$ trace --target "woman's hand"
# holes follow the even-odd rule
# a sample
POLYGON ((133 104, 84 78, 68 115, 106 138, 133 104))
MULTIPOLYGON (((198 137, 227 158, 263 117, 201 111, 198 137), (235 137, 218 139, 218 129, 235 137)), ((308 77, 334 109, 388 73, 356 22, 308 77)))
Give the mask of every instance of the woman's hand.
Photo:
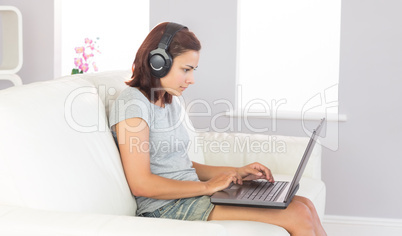
POLYGON ((227 188, 232 183, 236 184, 237 183, 242 183, 242 178, 237 171, 228 171, 220 174, 210 179, 209 181, 205 182, 207 189, 208 195, 211 195, 216 192, 227 188))
POLYGON ((256 162, 237 169, 238 174, 242 177, 241 178, 239 184, 242 184, 242 181, 245 180, 266 179, 270 182, 274 182, 274 179, 270 170, 265 166, 261 164, 256 162))
POLYGON ((261 179, 265 179, 271 182, 275 182, 271 172, 268 168, 261 164, 256 162, 245 166, 240 168, 233 169, 229 171, 226 171, 215 176, 206 182, 207 192, 209 196, 216 192, 227 188, 231 183, 238 184, 243 184, 243 181, 261 179))

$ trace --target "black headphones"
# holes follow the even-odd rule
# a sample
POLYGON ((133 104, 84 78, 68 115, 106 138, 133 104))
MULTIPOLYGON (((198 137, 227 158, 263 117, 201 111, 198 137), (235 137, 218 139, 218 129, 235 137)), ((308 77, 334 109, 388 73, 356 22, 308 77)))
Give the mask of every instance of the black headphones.
POLYGON ((186 27, 182 25, 175 23, 171 22, 167 24, 167 25, 164 33, 158 45, 158 49, 152 50, 149 54, 149 63, 151 70, 151 74, 157 78, 161 78, 167 75, 171 67, 173 62, 173 58, 167 50, 173 38, 177 32, 186 27))

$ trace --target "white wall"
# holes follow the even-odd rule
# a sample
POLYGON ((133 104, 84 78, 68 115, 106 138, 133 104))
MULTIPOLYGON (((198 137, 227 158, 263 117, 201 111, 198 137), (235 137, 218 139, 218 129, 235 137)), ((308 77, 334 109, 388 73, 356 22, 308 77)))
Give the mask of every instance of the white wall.
POLYGON ((402 1, 394 0, 344 0, 342 8, 342 24, 339 98, 340 102, 340 112, 348 114, 348 121, 339 126, 339 150, 335 152, 325 152, 324 167, 324 179, 327 183, 328 189, 328 196, 327 213, 341 215, 348 215, 397 218, 402 218, 402 205, 399 201, 402 197, 402 190, 399 186, 402 175, 401 169, 402 165, 402 103, 402 36, 402 15, 400 11, 402 7, 402 1), (338 194, 343 188, 346 194, 338 194))
MULTIPOLYGON (((402 166, 402 123, 401 119, 402 83, 402 14, 398 13, 402 6, 402 2, 395 0, 343 0, 342 7, 341 48, 339 94, 339 112, 348 115, 348 121, 337 124, 328 122, 328 130, 337 130, 337 134, 331 137, 332 141, 339 144, 336 152, 323 148, 323 178, 327 185, 327 203, 326 214, 367 217, 402 218, 402 206, 399 202, 402 197, 402 189, 393 185, 399 185, 402 174, 399 170, 402 166)), ((188 89, 184 95, 187 103, 202 98, 212 107, 211 113, 213 117, 227 110, 227 106, 212 104, 220 98, 229 100, 232 104, 236 104, 236 50, 237 44, 236 13, 237 1, 229 0, 219 1, 151 0, 151 27, 162 21, 175 21, 187 25, 200 39, 203 47, 195 84, 188 89)), ((250 132, 243 119, 232 119, 222 116, 215 120, 210 117, 196 117, 192 114, 191 118, 197 128, 229 127, 230 122, 234 122, 234 129, 228 130, 235 132, 250 132)), ((276 134, 306 136, 300 121, 278 120, 276 126, 276 134)), ((254 128, 263 127, 273 128, 272 121, 265 119, 248 119, 254 128)), ((202 105, 194 106, 191 111, 204 113, 208 110, 202 105)), ((308 122, 312 125, 318 122, 308 122)))
MULTIPOLYGON (((23 64, 21 69, 17 74, 21 77, 23 84, 53 79, 54 75, 54 0, 48 0, 34 1, 28 0, 0 0, 0 5, 13 6, 17 7, 22 12, 23 34, 23 64)), ((12 83, 8 81, 0 80, 0 89, 6 88, 12 86, 12 83)))
MULTIPOLYGON (((397 0, 343 0, 342 6, 341 59, 340 64, 339 111, 348 115, 348 121, 339 124, 339 148, 336 152, 324 148, 323 159, 323 178, 327 185, 327 205, 326 214, 369 217, 402 218, 402 204, 398 203, 402 196, 402 191, 399 185, 402 174, 399 170, 402 166, 402 124, 401 120, 402 82, 402 15, 398 13, 402 6, 402 2, 397 0)), ((236 49, 236 10, 237 2, 232 0, 215 1, 211 0, 198 1, 174 0, 151 0, 151 27, 162 21, 177 21, 186 25, 198 35, 203 47, 195 85, 187 90, 185 96, 188 102, 203 97, 212 107, 212 116, 227 110, 226 106, 212 104, 217 100, 223 98, 235 103, 236 49)), ((39 5, 36 1, 24 0, 0 0, 0 5, 14 5, 22 11, 24 26, 24 64, 19 74, 25 83, 53 79, 53 43, 54 28, 53 23, 53 0, 42 0, 39 5)), ((305 136, 299 121, 280 120, 277 124, 277 134, 305 136)), ((210 117, 191 117, 197 128, 209 128, 213 124, 219 127, 226 127, 231 120, 222 116, 212 123, 210 117)), ((234 119, 235 127, 233 131, 250 132, 241 119, 234 119)), ((250 124, 257 127, 266 127, 270 120, 253 119, 250 124)), ((198 105, 191 111, 206 112, 205 107, 198 105)), ((0 89, 9 85, 0 81, 0 89)))
POLYGON ((84 39, 89 38, 95 41, 100 52, 92 51, 96 55, 88 59, 89 69, 88 73, 95 72, 91 62, 95 62, 99 71, 116 70, 128 70, 131 68, 136 51, 142 43, 149 30, 149 1, 145 0, 138 1, 114 0, 112 5, 110 0, 70 0, 66 1, 60 0, 55 0, 59 5, 60 14, 58 15, 61 20, 60 27, 60 35, 63 39, 61 45, 61 73, 58 75, 69 75, 74 67, 74 58, 80 58, 84 60, 82 55, 75 52, 74 48, 84 46, 84 39))
MULTIPOLYGON (((187 26, 190 30, 194 32, 201 42, 202 46, 199 66, 195 73, 196 78, 195 85, 190 87, 184 96, 188 102, 198 99, 202 99, 210 104, 209 106, 213 108, 211 112, 214 115, 224 110, 227 106, 213 106, 213 102, 220 99, 225 99, 234 102, 236 86, 236 51, 237 47, 236 43, 237 31, 236 25, 237 15, 237 6, 236 1, 230 0, 211 1, 213 0, 200 1, 172 0, 168 1, 158 0, 151 0, 150 11, 150 28, 161 22, 168 21, 173 21, 187 26)), ((199 117, 191 116, 198 129, 211 127, 210 117, 199 117)), ((204 105, 199 104, 193 107, 189 112, 199 112, 203 113, 208 111, 204 105)), ((217 119, 219 126, 226 126, 226 119, 217 119)))

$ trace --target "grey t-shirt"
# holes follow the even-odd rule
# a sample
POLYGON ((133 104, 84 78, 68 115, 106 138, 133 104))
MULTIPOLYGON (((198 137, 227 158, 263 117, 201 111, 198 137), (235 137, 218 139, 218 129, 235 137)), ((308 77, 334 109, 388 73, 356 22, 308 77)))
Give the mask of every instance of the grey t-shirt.
MULTIPOLYGON (((137 88, 129 87, 122 91, 110 110, 109 122, 115 141, 117 141, 115 129, 115 125, 120 122, 127 119, 137 117, 142 118, 148 125, 150 131, 149 138, 150 167, 152 173, 160 176, 166 178, 178 180, 199 181, 198 177, 187 154, 187 150, 189 143, 189 137, 186 129, 184 125, 184 117, 181 117, 182 107, 174 98, 172 104, 165 104, 164 108, 152 104, 137 88)), ((142 197, 136 197, 137 205, 137 214, 151 212, 174 200, 161 200, 142 197)), ((138 140, 132 139, 130 144, 133 148, 144 149, 144 145, 138 142, 138 140)))

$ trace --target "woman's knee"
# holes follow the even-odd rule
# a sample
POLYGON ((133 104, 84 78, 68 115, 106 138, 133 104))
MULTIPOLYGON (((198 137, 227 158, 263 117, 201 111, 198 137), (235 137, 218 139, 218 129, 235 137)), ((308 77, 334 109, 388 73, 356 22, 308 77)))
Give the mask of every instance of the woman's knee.
POLYGON ((311 211, 315 211, 315 207, 313 202, 309 199, 305 197, 297 196, 295 196, 294 200, 297 201, 301 202, 307 206, 311 211))
POLYGON ((307 230, 313 230, 314 226, 314 220, 313 215, 310 208, 304 202, 298 201, 293 199, 292 203, 288 206, 291 208, 289 208, 292 212, 292 222, 296 223, 297 224, 297 228, 299 229, 303 228, 307 230))

